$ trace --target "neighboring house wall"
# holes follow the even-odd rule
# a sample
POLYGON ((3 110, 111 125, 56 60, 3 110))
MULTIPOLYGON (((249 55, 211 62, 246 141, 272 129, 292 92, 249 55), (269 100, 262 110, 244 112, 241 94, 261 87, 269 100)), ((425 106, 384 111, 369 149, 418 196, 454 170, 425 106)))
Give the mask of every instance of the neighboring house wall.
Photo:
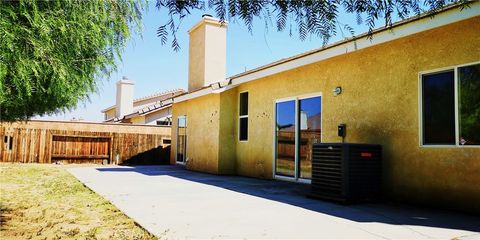
POLYGON ((171 111, 171 109, 165 110, 156 110, 169 105, 172 103, 172 98, 184 93, 184 90, 180 89, 176 89, 171 91, 162 93, 158 93, 154 95, 148 96, 134 100, 132 98, 133 104, 133 109, 128 113, 121 116, 122 117, 117 116, 116 107, 114 106, 101 110, 104 114, 104 120, 112 121, 115 118, 120 119, 124 122, 132 122, 144 124, 155 125, 157 119, 153 119, 153 117, 148 117, 155 115, 163 118, 163 113, 166 111, 171 111), (132 115, 136 113, 139 114, 144 114, 147 116, 145 121, 141 122, 137 116, 136 120, 126 119, 122 119, 126 116, 132 118, 132 115), (146 111, 151 111, 151 113, 143 113, 146 111))
POLYGON ((163 109, 150 114, 145 115, 145 122, 143 123, 150 125, 156 125, 158 120, 168 116, 171 115, 172 108, 170 107, 163 109))
POLYGON ((145 124, 145 116, 136 116, 129 119, 129 121, 130 123, 135 124, 145 124))
POLYGON ((109 110, 104 113, 105 115, 105 120, 111 119, 114 118, 116 113, 115 108, 113 108, 109 110))
POLYGON ((322 142, 338 142, 342 140, 337 136, 337 124, 347 123, 347 142, 358 143, 378 143, 384 146, 384 184, 387 194, 397 199, 419 203, 480 212, 480 192, 478 188, 480 181, 480 147, 423 147, 419 146, 419 72, 476 62, 480 61, 480 16, 471 19, 459 22, 329 59, 246 83, 222 93, 209 95, 174 104, 173 110, 172 163, 175 155, 176 120, 179 115, 187 115, 187 156, 192 162, 186 166, 194 170, 223 174, 232 172, 232 165, 238 175, 266 178, 273 178, 275 100, 313 93, 322 93, 322 142), (248 142, 238 142, 238 93, 249 91, 249 111, 248 142), (337 86, 344 88, 341 95, 334 97, 332 91, 337 86))

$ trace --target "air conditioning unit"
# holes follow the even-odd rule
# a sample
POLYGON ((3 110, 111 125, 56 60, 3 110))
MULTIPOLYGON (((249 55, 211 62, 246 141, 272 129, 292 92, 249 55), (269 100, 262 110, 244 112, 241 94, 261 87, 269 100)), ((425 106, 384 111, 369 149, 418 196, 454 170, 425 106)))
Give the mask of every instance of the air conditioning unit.
POLYGON ((311 190, 310 197, 325 199, 346 203, 365 201, 375 201, 381 199, 381 182, 382 176, 381 172, 382 166, 382 145, 343 143, 320 143, 313 145, 312 154, 312 169, 311 190))

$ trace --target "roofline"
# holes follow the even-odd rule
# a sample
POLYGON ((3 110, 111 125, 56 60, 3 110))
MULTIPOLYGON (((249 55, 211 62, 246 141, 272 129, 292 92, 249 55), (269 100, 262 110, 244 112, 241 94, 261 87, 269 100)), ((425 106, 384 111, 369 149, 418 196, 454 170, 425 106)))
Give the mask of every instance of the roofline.
MULTIPOLYGON (((183 95, 186 91, 183 89, 179 88, 173 90, 162 92, 163 93, 154 94, 138 98, 133 101, 134 103, 142 101, 147 100, 169 94, 174 94, 178 92, 183 92, 179 95, 183 95)), ((113 105, 100 111, 103 113, 104 113, 112 109, 115 109, 116 105, 113 105)), ((168 98, 164 100, 171 99, 169 98, 168 98)))
POLYGON ((169 103, 167 103, 167 104, 157 108, 150 109, 146 111, 141 112, 141 110, 134 112, 130 114, 124 116, 122 119, 127 119, 132 118, 138 116, 143 116, 159 111, 167 108, 172 106, 173 102, 169 103))
MULTIPOLYGON (((395 23, 390 27, 383 27, 373 30, 372 39, 370 39, 368 33, 363 33, 358 36, 340 41, 321 48, 308 51, 294 56, 270 63, 242 73, 231 76, 229 79, 231 83, 225 87, 215 90, 211 87, 202 89, 189 93, 183 94, 174 98, 174 102, 180 102, 212 93, 219 93, 235 87, 243 83, 252 81, 272 75, 338 56, 354 52, 358 50, 366 48, 405 37, 422 32, 478 16, 480 16, 480 2, 479 1, 469 2, 469 6, 460 10, 462 4, 455 4, 444 8, 435 13, 427 12, 395 23)), ((217 84, 215 83, 209 86, 217 84)))

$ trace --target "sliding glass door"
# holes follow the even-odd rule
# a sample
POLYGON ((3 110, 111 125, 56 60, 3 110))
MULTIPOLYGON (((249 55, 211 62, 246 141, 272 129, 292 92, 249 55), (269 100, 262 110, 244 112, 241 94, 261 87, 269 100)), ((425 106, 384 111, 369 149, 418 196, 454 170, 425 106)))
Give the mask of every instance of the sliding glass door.
POLYGON ((275 176, 278 178, 286 178, 294 180, 307 180, 311 179, 312 156, 311 155, 312 145, 321 141, 321 96, 307 97, 303 97, 293 98, 276 102, 276 110, 275 149, 275 176))
POLYGON ((296 147, 295 148, 296 138, 296 120, 295 118, 296 104, 295 100, 292 101, 280 102, 276 104, 276 164, 275 173, 280 176, 295 177, 295 173, 296 169, 295 165, 296 147))
POLYGON ((300 121, 299 132, 299 172, 298 174, 299 178, 307 179, 311 179, 312 163, 312 145, 315 143, 320 143, 321 139, 321 97, 320 96, 316 97, 302 99, 299 99, 299 117, 300 121))

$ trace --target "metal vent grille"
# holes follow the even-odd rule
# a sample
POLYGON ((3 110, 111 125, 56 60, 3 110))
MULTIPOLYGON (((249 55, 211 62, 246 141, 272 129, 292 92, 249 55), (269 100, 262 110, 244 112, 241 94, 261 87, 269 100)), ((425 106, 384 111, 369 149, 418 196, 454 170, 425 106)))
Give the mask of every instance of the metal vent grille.
POLYGON ((338 196, 342 194, 342 184, 343 180, 342 165, 342 146, 320 145, 314 145, 313 147, 312 178, 311 187, 313 193, 322 195, 328 197, 333 197, 338 196))
POLYGON ((371 200, 378 199, 381 193, 381 171, 382 149, 380 145, 364 144, 334 143, 321 143, 313 145, 312 152, 312 171, 311 192, 310 196, 320 198, 344 202, 371 200))

